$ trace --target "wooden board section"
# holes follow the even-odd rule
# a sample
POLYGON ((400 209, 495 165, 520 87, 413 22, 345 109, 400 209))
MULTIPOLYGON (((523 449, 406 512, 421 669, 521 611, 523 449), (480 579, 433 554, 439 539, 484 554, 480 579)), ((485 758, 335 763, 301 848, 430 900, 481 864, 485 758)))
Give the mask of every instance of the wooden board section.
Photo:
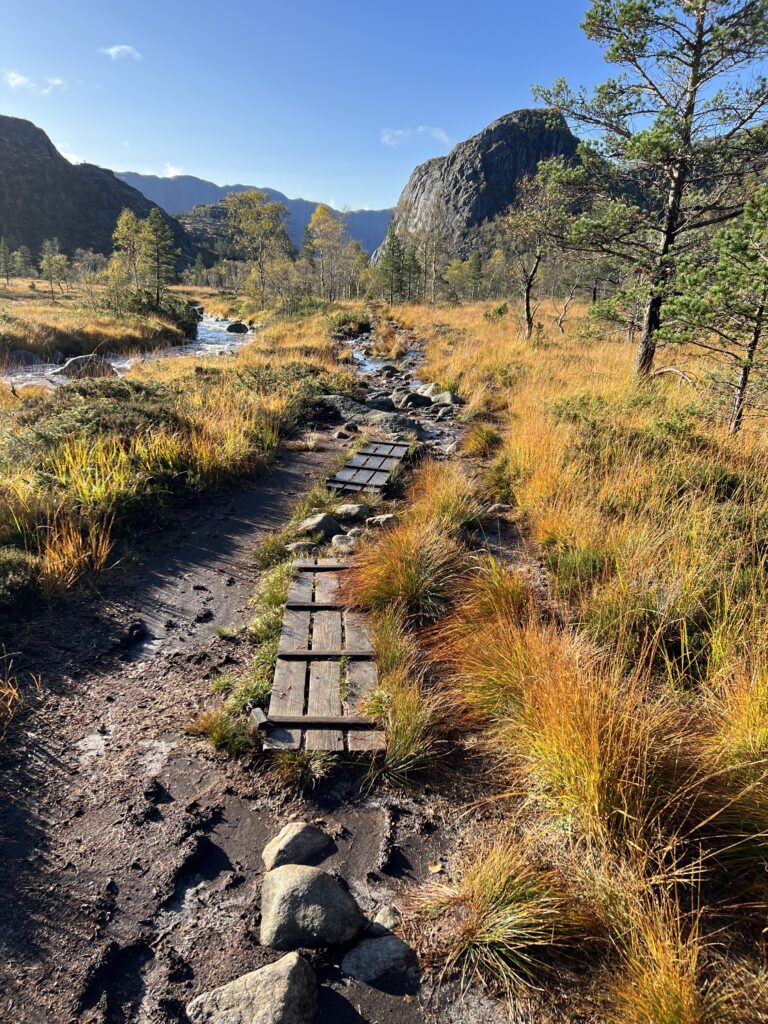
POLYGON ((371 627, 365 615, 347 609, 339 600, 340 576, 350 565, 334 558, 298 559, 294 566, 297 572, 289 587, 278 649, 278 658, 265 729, 265 750, 301 749, 370 754, 385 749, 385 733, 364 713, 363 698, 378 686, 378 672, 373 657, 371 627), (269 724, 270 716, 289 718, 290 722, 269 724), (351 719, 349 729, 342 726, 345 718, 351 719), (303 721, 308 724, 304 727, 295 723, 303 721), (346 695, 342 700, 342 685, 346 695))
POLYGON ((328 488, 339 492, 346 491, 356 493, 366 490, 381 492, 386 488, 391 476, 399 466, 409 450, 409 445, 400 443, 373 442, 365 445, 348 460, 345 466, 337 471, 327 482, 328 488))

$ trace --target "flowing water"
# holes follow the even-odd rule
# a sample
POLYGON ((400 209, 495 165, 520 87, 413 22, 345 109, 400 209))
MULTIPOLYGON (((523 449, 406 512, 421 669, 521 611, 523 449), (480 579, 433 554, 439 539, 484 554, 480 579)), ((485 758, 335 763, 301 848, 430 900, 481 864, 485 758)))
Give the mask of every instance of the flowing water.
MULTIPOLYGON (((248 334, 227 332, 230 320, 220 320, 204 314, 198 325, 197 337, 181 345, 155 349, 138 355, 104 355, 119 375, 123 374, 138 362, 178 356, 217 356, 234 354, 254 336, 251 330, 248 334)), ((41 363, 33 366, 7 368, 0 373, 0 379, 17 386, 30 384, 50 386, 56 386, 66 382, 66 378, 51 375, 61 369, 61 365, 41 363)))

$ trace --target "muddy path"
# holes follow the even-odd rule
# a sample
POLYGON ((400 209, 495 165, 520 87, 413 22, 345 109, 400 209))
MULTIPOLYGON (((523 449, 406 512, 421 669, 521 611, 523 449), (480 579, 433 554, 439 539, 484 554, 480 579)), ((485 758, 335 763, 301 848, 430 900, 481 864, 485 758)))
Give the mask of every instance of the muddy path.
MULTIPOLYGON (((370 915, 446 859, 456 827, 456 806, 467 801, 461 765, 441 764, 439 787, 427 781, 411 794, 367 790, 359 766, 343 766, 304 799, 290 797, 260 761, 249 765, 217 754, 208 741, 189 736, 186 728, 200 710, 217 705, 209 687, 214 673, 247 671, 250 649, 242 639, 219 637, 217 628, 242 624, 258 576, 252 554, 260 536, 283 525, 298 497, 324 475, 344 444, 331 427, 321 433, 315 451, 285 451, 279 466, 240 489, 178 507, 174 526, 147 538, 140 565, 116 571, 96 592, 19 628, 11 643, 17 670, 38 674, 42 682, 0 747, 0 908, 0 1014, 10 1024, 117 1024, 185 1021, 184 1006, 192 997, 279 957, 257 943, 263 846, 288 821, 299 818, 320 822, 335 842, 322 867, 344 878, 364 912, 370 915)), ((493 1021, 496 1015, 433 998, 413 966, 369 985, 345 978, 338 969, 342 951, 308 953, 322 986, 317 1024, 357 1022, 493 1021)))

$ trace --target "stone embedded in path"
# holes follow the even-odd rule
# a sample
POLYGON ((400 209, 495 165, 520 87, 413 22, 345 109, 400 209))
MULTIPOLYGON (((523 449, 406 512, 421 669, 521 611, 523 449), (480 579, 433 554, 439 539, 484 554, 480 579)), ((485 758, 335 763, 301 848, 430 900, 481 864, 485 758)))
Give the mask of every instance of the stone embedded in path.
POLYGON ((236 333, 240 334, 247 333, 248 329, 247 325, 241 322, 238 321, 230 323, 225 330, 230 333, 236 333))
POLYGON ((391 412, 395 411, 396 406, 391 397, 386 394, 375 394, 367 397, 365 404, 370 409, 378 411, 391 412))
POLYGON ((463 404, 462 400, 457 395, 450 391, 446 391, 434 396, 432 400, 434 405, 443 406, 453 406, 463 404))
POLYGON ((391 364, 385 364, 378 368, 378 373, 383 376, 390 377, 398 375, 399 371, 397 367, 391 364))
POLYGON ((341 554, 350 554, 357 549, 359 542, 357 538, 341 534, 332 538, 331 545, 334 550, 341 554))
POLYGON ((396 515, 392 513, 387 513, 369 517, 366 521, 366 526, 373 528, 382 528, 394 525, 397 519, 396 515))
POLYGON ((402 920, 400 912, 392 905, 386 904, 379 909, 374 918, 372 923, 367 930, 370 934, 379 936, 388 934, 400 927, 402 920))
POLYGON ((227 984, 196 997, 186 1007, 186 1014, 192 1024, 313 1024, 318 1008, 317 983, 313 969, 307 961, 296 953, 289 953, 276 962, 244 975, 227 984))
POLYGON ((283 950, 320 947, 328 945, 341 945, 351 941, 363 927, 363 917, 355 901, 332 876, 318 868, 301 865, 285 865, 268 872, 264 880, 262 894, 260 940, 262 945, 283 950))
POLYGON ((366 519, 370 511, 369 506, 363 503, 347 503, 333 508, 333 515, 339 523, 357 523, 366 519))
POLYGON ((297 535, 319 534, 325 539, 329 539, 343 532, 342 528, 334 518, 326 513, 319 513, 310 516, 301 521, 296 528, 297 535))
POLYGON ((391 970, 405 965, 414 955, 406 942, 397 936, 391 934, 380 937, 365 939, 342 958, 341 969, 344 974, 364 982, 371 982, 391 970))
POLYGON ((303 821, 288 823, 267 845, 262 854, 262 859, 268 871, 286 864, 302 864, 316 855, 328 846, 330 841, 327 835, 320 830, 303 821))
POLYGON ((344 430, 339 430, 334 433, 333 438, 341 440, 347 439, 350 437, 350 433, 344 430))
POLYGON ((512 508, 510 504, 497 503, 490 506, 487 510, 487 516, 492 517, 500 517, 510 512, 512 508))
POLYGON ((426 408, 432 405, 432 399, 417 392, 408 392, 400 403, 400 409, 415 408, 426 408))

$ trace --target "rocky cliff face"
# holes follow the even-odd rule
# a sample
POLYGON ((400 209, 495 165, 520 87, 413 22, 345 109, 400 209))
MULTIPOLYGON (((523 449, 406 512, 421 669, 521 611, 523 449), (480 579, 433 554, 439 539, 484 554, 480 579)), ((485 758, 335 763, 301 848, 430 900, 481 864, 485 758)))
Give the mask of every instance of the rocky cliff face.
POLYGON ((528 109, 514 112, 499 118, 472 138, 460 143, 446 156, 429 160, 414 170, 401 196, 393 218, 393 227, 411 231, 427 230, 437 221, 443 221, 459 255, 465 255, 469 248, 471 231, 486 220, 495 217, 515 200, 517 182, 523 175, 535 173, 539 161, 555 155, 574 156, 578 142, 561 116, 544 110, 528 109))
MULTIPOLYGON (((156 206, 135 189, 120 180, 110 171, 88 164, 72 165, 58 152, 44 132, 29 121, 0 115, 0 234, 13 249, 24 244, 37 254, 44 239, 57 237, 63 251, 71 254, 77 247, 90 248, 107 253, 111 251, 111 237, 118 216, 124 208, 131 208, 139 217, 145 217, 156 206)), ((167 218, 180 248, 187 250, 188 244, 180 225, 171 218, 167 218)))

